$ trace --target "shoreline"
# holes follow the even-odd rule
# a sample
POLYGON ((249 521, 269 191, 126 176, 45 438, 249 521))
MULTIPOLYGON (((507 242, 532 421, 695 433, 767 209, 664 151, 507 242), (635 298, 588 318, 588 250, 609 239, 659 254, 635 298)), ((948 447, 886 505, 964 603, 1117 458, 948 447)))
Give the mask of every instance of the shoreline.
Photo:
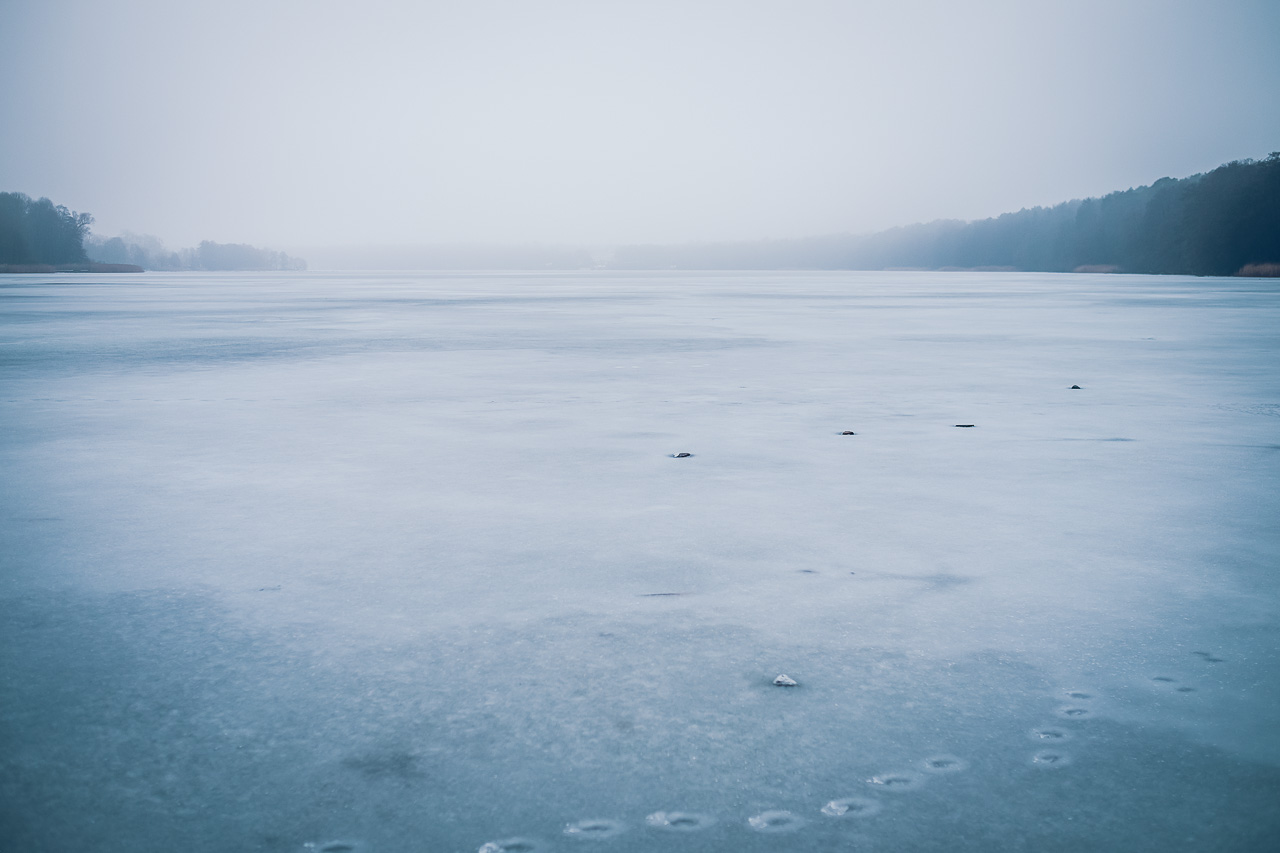
POLYGON ((72 273, 140 273, 145 271, 143 267, 130 264, 110 264, 89 262, 81 264, 61 264, 57 265, 39 264, 0 264, 0 274, 39 274, 65 272, 72 273))
POLYGON ((45 273, 145 273, 146 270, 135 264, 0 264, 0 274, 45 273))

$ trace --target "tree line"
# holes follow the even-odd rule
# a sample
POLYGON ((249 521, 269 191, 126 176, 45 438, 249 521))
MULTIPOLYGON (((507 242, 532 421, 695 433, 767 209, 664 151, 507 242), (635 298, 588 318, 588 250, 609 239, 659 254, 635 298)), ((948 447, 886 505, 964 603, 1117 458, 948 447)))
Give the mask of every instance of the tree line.
POLYGON ((73 267, 99 271, 123 271, 131 266, 159 270, 297 270, 306 268, 305 261, 286 254, 245 244, 223 244, 205 240, 192 249, 169 251, 155 238, 130 236, 129 240, 118 237, 104 240, 90 234, 93 215, 73 211, 46 198, 35 200, 20 192, 0 192, 0 267, 8 267, 12 271, 29 271, 52 267, 73 267))
POLYGON ((943 221, 900 227, 869 235, 832 235, 805 239, 706 244, 627 246, 616 249, 610 267, 622 269, 999 269, 1054 272, 1097 271, 1202 275, 1280 274, 1280 151, 1261 161, 1239 160, 1205 173, 1181 179, 1165 178, 1154 184, 1046 208, 1038 207, 975 222, 943 221))
POLYGON ((45 198, 34 200, 20 192, 0 192, 0 265, 55 265, 87 263, 88 259, 83 244, 93 220, 91 214, 72 211, 45 198))
POLYGON ((222 243, 203 241, 196 247, 174 251, 167 250, 156 238, 129 234, 127 238, 115 237, 105 240, 90 237, 87 247, 88 254, 95 261, 108 264, 133 264, 149 270, 193 270, 216 271, 252 270, 306 270, 306 261, 283 253, 246 244, 222 243))
MULTIPOLYGON (((832 235, 801 239, 671 245, 634 245, 617 248, 608 267, 616 269, 976 269, 1060 272, 1089 271, 1207 275, 1280 275, 1280 151, 1262 160, 1237 160, 1206 173, 1180 179, 1164 178, 1153 184, 1045 208, 1037 207, 974 222, 945 220, 896 228, 869 235, 832 235)), ((0 266, 85 264, 128 265, 158 270, 305 270, 306 261, 256 246, 205 241, 193 248, 170 252, 154 238, 129 235, 104 240, 88 234, 94 217, 18 193, 0 193, 0 266)), ((480 253, 436 252, 429 266, 495 264, 562 269, 592 266, 585 250, 501 252, 491 247, 480 253)))

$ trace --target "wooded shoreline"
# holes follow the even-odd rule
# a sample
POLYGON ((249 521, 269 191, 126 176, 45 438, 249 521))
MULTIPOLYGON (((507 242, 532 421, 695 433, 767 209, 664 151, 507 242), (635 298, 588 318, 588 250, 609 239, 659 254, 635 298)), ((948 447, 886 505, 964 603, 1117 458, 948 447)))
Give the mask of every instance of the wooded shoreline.
POLYGON ((140 273, 145 271, 143 267, 131 264, 110 264, 89 262, 85 263, 49 265, 50 264, 0 264, 0 274, 35 274, 58 273, 140 273))

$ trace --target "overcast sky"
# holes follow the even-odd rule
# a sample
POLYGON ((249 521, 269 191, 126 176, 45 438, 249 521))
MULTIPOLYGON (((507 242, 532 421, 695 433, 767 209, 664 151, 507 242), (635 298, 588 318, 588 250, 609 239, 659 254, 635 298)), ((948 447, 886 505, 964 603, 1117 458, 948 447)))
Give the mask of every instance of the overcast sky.
POLYGON ((0 0, 0 190, 18 190, 94 213, 100 235, 126 230, 155 234, 174 247, 209 239, 295 248, 336 243, 540 242, 597 244, 798 236, 868 230, 938 218, 977 218, 1189 174, 1280 148, 1280 3, 1275 0, 1094 0, 989 2, 807 2, 803 0, 514 2, 237 2, 0 0))

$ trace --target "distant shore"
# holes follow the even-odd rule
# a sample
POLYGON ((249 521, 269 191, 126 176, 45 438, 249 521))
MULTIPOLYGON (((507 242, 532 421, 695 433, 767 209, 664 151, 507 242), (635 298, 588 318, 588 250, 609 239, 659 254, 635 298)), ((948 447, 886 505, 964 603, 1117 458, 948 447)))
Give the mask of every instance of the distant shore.
POLYGON ((0 274, 37 274, 67 272, 72 273, 139 273, 144 272, 144 267, 130 264, 118 264, 96 263, 85 263, 52 265, 44 264, 0 264, 0 274))

